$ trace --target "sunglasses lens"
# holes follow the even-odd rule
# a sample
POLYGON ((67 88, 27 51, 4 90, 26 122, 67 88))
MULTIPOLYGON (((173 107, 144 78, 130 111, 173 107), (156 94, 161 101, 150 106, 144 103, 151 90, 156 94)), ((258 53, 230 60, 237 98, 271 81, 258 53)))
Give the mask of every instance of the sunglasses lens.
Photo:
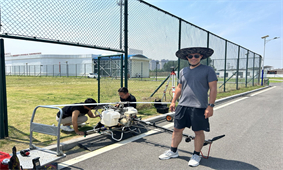
POLYGON ((198 58, 201 56, 197 54, 195 55, 189 55, 188 58, 190 59, 194 58, 192 57, 198 58))
POLYGON ((191 55, 189 55, 188 58, 191 59, 194 57, 191 55))

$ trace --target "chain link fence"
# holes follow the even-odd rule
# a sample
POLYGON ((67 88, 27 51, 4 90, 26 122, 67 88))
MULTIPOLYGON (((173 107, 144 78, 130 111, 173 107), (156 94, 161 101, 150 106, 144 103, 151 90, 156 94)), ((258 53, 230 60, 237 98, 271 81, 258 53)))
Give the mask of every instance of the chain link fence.
MULTIPOLYGON (((192 47, 208 47, 214 49, 214 54, 208 59, 201 63, 213 67, 219 79, 218 83, 219 91, 228 91, 259 84, 260 70, 260 64, 261 56, 247 49, 207 31, 159 8, 141 0, 142 1, 129 1, 129 48, 135 48, 143 51, 143 55, 153 59, 160 58, 178 63, 175 54, 176 51, 181 48, 192 47)), ((174 62, 169 62, 171 67, 178 67, 181 69, 188 66, 188 62, 184 60, 178 64, 174 64, 174 62)), ((155 97, 161 98, 164 94, 166 83, 155 93, 155 97)), ((151 71, 152 80, 162 74, 156 70, 151 71)), ((129 81, 129 87, 135 88, 138 87, 139 82, 129 81)), ((149 94, 144 94, 145 98, 149 94)), ((168 76, 165 76, 161 82, 168 76)), ((169 84, 169 90, 171 87, 169 82, 169 84)))
MULTIPOLYGON (((176 72, 178 77, 178 71, 188 65, 187 60, 180 61, 176 58, 175 53, 179 48, 194 47, 209 47, 214 49, 214 54, 208 59, 201 62, 212 67, 213 67, 219 79, 218 83, 219 91, 228 91, 259 84, 261 56, 247 49, 225 39, 148 3, 142 0, 111 0, 107 1, 103 0, 83 1, 74 0, 66 1, 51 0, 43 1, 32 0, 28 1, 12 1, 0 0, 1 10, 1 29, 0 36, 6 38, 11 38, 45 42, 69 45, 105 50, 119 53, 119 55, 101 58, 99 67, 94 59, 91 64, 62 64, 44 65, 45 64, 36 65, 6 66, 6 75, 33 76, 71 76, 79 77, 86 76, 90 73, 98 73, 98 69, 101 77, 100 87, 101 91, 101 101, 113 101, 107 95, 111 96, 109 89, 114 90, 116 95, 119 87, 127 85, 131 93, 135 94, 139 93, 138 101, 143 101, 152 100, 150 97, 155 90, 159 88, 153 97, 160 98, 164 95, 165 83, 166 78, 170 77, 171 67, 177 68, 176 72), (127 55, 130 49, 135 49, 140 52, 138 54, 147 57, 127 58, 127 66, 125 66, 125 57, 121 62, 120 54, 126 54, 127 55), (152 64, 150 59, 159 61, 159 69, 150 69, 152 64), (111 84, 116 84, 111 88, 107 88, 111 84), (162 87, 159 86, 163 83, 162 87)), ((171 89, 171 82, 168 89, 171 89)))
POLYGON ((120 31, 121 27, 120 19, 122 18, 120 11, 122 6, 118 4, 116 0, 105 1, 105 0, 82 1, 76 0, 63 1, 51 0, 39 1, 37 0, 21 1, 12 0, 14 1, 1 0, 1 34, 4 35, 14 37, 23 37, 32 40, 42 40, 66 43, 74 45, 83 45, 93 47, 105 47, 111 49, 117 49, 121 50, 123 46, 122 42, 123 36, 120 31))

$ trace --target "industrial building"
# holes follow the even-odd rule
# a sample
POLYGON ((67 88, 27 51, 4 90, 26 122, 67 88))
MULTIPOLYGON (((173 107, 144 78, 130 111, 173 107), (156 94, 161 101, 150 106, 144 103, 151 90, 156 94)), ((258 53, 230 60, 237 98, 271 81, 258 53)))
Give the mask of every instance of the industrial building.
MULTIPOLYGON (((6 75, 16 75, 39 76, 86 76, 90 73, 97 73, 97 61, 100 54, 92 54, 70 55, 44 54, 38 53, 28 53, 30 54, 6 55, 5 60, 6 75)), ((128 77, 149 77, 149 63, 150 59, 140 54, 134 55, 128 55, 128 77)), ((108 57, 106 56, 101 58, 100 71, 101 69, 101 76, 110 77, 114 76, 119 78, 121 74, 121 61, 119 55, 115 56, 108 57)))
MULTIPOLYGON (((136 78, 140 77, 143 78, 149 78, 149 65, 150 59, 149 59, 145 56, 140 54, 136 54, 134 55, 128 55, 128 77, 131 78, 136 78)), ((121 73, 121 56, 116 55, 118 56, 106 56, 100 57, 100 64, 101 76, 118 77, 120 77, 121 73)), ((98 57, 96 57, 92 59, 95 64, 95 70, 97 69, 98 57)), ((125 61, 124 55, 123 57, 123 61, 125 61)))

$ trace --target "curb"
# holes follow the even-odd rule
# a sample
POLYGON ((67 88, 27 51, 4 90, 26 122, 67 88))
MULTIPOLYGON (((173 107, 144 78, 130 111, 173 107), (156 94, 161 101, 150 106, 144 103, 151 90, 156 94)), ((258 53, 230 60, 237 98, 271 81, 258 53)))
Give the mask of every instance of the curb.
MULTIPOLYGON (((78 143, 84 141, 84 140, 88 140, 93 137, 99 136, 101 134, 90 134, 92 135, 88 135, 88 137, 80 137, 63 142, 59 143, 61 144, 61 150, 65 151, 69 150, 78 145, 78 143)), ((264 87, 246 92, 238 94, 220 99, 216 100, 215 103, 215 104, 230 100, 238 97, 242 96, 258 91, 263 90, 272 86, 267 86, 265 87, 264 87)), ((144 120, 142 121, 155 122, 162 120, 165 120, 166 116, 169 115, 174 116, 174 113, 176 112, 171 112, 164 114, 150 118, 144 120)), ((49 145, 51 146, 44 147, 44 149, 55 150, 56 150, 57 146, 57 144, 53 144, 55 145, 49 145)))
POLYGON ((237 97, 243 96, 257 91, 263 90, 272 86, 267 86, 257 89, 242 93, 238 94, 223 98, 216 100, 215 103, 221 103, 221 102, 233 99, 237 97))

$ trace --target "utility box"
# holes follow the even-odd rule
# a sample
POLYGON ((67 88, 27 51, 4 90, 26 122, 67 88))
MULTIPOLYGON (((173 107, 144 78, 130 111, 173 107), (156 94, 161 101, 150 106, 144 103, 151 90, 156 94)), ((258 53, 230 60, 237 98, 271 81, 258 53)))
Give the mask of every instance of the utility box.
POLYGON ((269 78, 264 78, 264 83, 262 84, 267 85, 269 86, 269 78))

